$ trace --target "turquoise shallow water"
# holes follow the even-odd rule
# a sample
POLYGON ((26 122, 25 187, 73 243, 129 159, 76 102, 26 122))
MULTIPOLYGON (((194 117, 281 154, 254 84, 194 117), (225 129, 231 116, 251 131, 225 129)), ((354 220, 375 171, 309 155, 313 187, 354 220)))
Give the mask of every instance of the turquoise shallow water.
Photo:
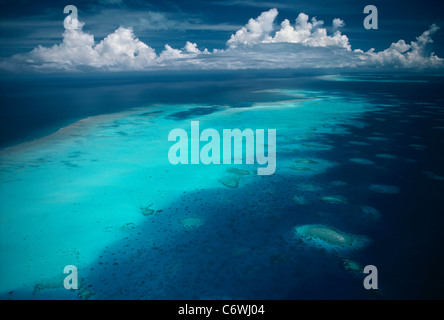
MULTIPOLYGON (((411 187, 390 174, 403 166, 421 161, 421 151, 435 147, 420 136, 412 135, 402 127, 388 135, 379 124, 399 116, 399 124, 407 124, 414 120, 407 104, 393 95, 378 95, 384 104, 362 94, 335 90, 283 89, 273 87, 250 94, 266 94, 277 99, 250 103, 249 107, 234 107, 229 104, 155 104, 84 119, 49 136, 1 151, 0 295, 9 298, 110 299, 115 298, 148 299, 267 298, 272 299, 325 297, 368 298, 381 297, 367 292, 360 285, 361 277, 343 267, 344 259, 355 259, 363 264, 384 261, 375 251, 392 228, 389 208, 411 187), (257 165, 171 165, 168 160, 168 134, 172 129, 181 128, 190 133, 190 121, 199 121, 201 129, 276 129, 277 168, 273 176, 257 176, 257 165), (78 267, 81 284, 79 292, 63 289, 63 269, 67 264, 78 267), (294 227, 320 225, 330 231, 299 238, 294 227), (403 138, 408 149, 397 150, 403 138)), ((441 106, 430 102, 422 106, 418 115, 444 119, 441 106)), ((430 183, 440 183, 441 171, 421 167, 430 183)), ((396 296, 396 281, 385 288, 387 298, 396 296)), ((388 263, 387 270, 395 265, 388 263)))

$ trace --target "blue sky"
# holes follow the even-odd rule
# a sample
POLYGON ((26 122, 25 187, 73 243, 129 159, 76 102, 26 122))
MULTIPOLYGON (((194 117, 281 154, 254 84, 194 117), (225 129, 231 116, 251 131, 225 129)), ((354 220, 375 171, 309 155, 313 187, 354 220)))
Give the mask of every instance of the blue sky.
MULTIPOLYGON (((310 61, 334 54, 339 60, 368 59, 353 53, 353 57, 338 51, 335 45, 327 45, 334 53, 322 48, 315 50, 312 46, 284 45, 282 41, 278 44, 263 45, 264 40, 260 43, 249 43, 246 50, 204 56, 186 55, 185 47, 187 42, 194 44, 200 52, 227 49, 230 37, 247 24, 250 18, 254 19, 276 7, 278 13, 272 22, 274 30, 269 33, 272 38, 281 27, 281 23, 286 19, 296 28, 295 21, 301 12, 308 16, 308 23, 313 17, 324 22, 323 28, 333 37, 332 20, 339 17, 344 23, 340 30, 341 34, 346 36, 352 51, 359 49, 365 52, 372 48, 378 53, 403 38, 408 45, 434 24, 439 27, 444 27, 444 2, 435 0, 424 2, 411 0, 405 1, 370 1, 346 0, 333 2, 328 0, 259 1, 245 0, 156 0, 152 1, 130 0, 107 0, 64 2, 54 1, 14 1, 2 0, 0 4, 0 56, 3 60, 3 66, 7 63, 12 64, 10 57, 19 54, 13 61, 12 69, 22 67, 29 60, 33 61, 33 68, 68 68, 50 61, 57 52, 34 52, 30 58, 29 53, 40 45, 46 48, 62 44, 64 31, 63 20, 66 16, 63 12, 64 5, 72 4, 78 8, 79 19, 84 25, 81 32, 95 37, 93 47, 106 37, 122 27, 133 33, 124 35, 138 40, 155 51, 156 57, 150 55, 146 60, 159 58, 167 43, 173 49, 180 50, 184 53, 180 58, 193 59, 195 65, 222 68, 227 65, 233 68, 250 68, 252 64, 234 61, 234 55, 250 59, 255 51, 253 59, 260 60, 263 56, 268 62, 258 64, 259 68, 271 66, 267 54, 272 55, 274 51, 278 52, 287 51, 292 55, 296 52, 300 53, 294 61, 294 65, 302 65, 310 61), (379 25, 378 30, 366 30, 363 26, 364 13, 363 8, 370 3, 378 7, 379 25)), ((444 31, 435 29, 430 36, 434 43, 427 45, 427 55, 433 50, 437 57, 444 57, 444 31)), ((69 65, 86 66, 102 69, 120 69, 119 65, 108 68, 109 64, 100 65, 74 59, 69 65)), ((372 58, 372 65, 389 66, 396 64, 393 59, 380 56, 372 58)), ((185 63, 167 63, 166 54, 163 59, 158 60, 156 65, 182 68, 185 63)), ((410 62, 398 62, 409 67, 416 66, 410 62)), ((167 57, 176 59, 179 54, 176 50, 174 58, 171 54, 167 57)), ((140 55, 137 48, 133 56, 140 55)), ((59 55, 67 53, 60 49, 59 55)), ((104 59, 102 54, 96 59, 104 59)), ((320 63, 320 67, 324 67, 325 63, 320 63)), ((152 69, 154 64, 148 63, 152 69)), ((133 63, 130 68, 136 68, 133 63)), ((148 67, 145 63, 143 69, 148 67)))

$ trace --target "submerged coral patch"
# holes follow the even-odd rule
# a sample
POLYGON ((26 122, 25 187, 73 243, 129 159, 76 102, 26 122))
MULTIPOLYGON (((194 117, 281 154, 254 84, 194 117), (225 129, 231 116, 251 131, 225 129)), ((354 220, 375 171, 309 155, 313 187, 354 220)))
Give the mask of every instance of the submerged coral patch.
POLYGON ((368 140, 377 141, 388 141, 389 139, 385 137, 377 137, 371 136, 373 137, 367 137, 368 140))
POLYGON ((88 300, 92 298, 95 294, 95 291, 89 288, 85 287, 80 287, 77 296, 79 300, 88 300))
POLYGON ((298 159, 300 160, 295 160, 295 163, 308 164, 316 164, 319 162, 311 159, 298 159))
POLYGON ((312 225, 303 225, 295 227, 294 230, 296 236, 300 237, 304 242, 312 244, 319 247, 333 249, 359 249, 369 244, 371 240, 367 237, 362 235, 351 234, 336 230, 330 227, 323 225, 314 224, 312 225))
POLYGON ((347 182, 339 180, 337 180, 330 183, 333 184, 331 185, 338 187, 343 186, 347 186, 348 184, 347 182))
POLYGON ((204 223, 203 219, 202 219, 198 217, 187 217, 189 218, 182 219, 180 222, 185 229, 187 230, 191 230, 198 227, 202 226, 204 223))
POLYGON ((349 144, 364 146, 367 146, 371 144, 365 142, 359 141, 349 141, 349 144))
POLYGON ((347 199, 345 197, 341 196, 325 196, 321 198, 321 201, 328 203, 337 204, 342 204, 347 203, 347 199))
POLYGON ((147 216, 151 215, 155 213, 155 210, 150 208, 152 205, 152 204, 149 205, 144 207, 140 207, 140 209, 141 213, 145 216, 147 216))
POLYGON ((317 185, 306 183, 301 183, 297 185, 297 189, 301 191, 314 192, 318 191, 322 191, 323 189, 322 187, 317 185))
POLYGON ((221 177, 218 181, 223 185, 230 188, 237 188, 239 184, 240 180, 242 176, 250 175, 250 171, 236 168, 228 168, 226 171, 228 174, 221 177))
POLYGON ((63 285, 63 281, 62 281, 58 279, 51 279, 49 280, 43 281, 34 285, 34 289, 32 293, 35 295, 36 294, 44 290, 56 290, 61 288, 61 282, 63 285))
POLYGON ((303 205, 307 204, 307 202, 306 198, 302 195, 294 195, 292 198, 292 199, 295 203, 299 205, 303 205))
POLYGON ((391 154, 385 154, 381 153, 383 154, 376 154, 376 158, 377 157, 385 159, 396 159, 396 156, 391 154))
POLYGON ((419 144, 409 144, 409 146, 417 150, 425 150, 423 149, 427 148, 427 146, 419 144))
POLYGON ((364 266, 359 262, 351 259, 347 259, 345 258, 343 259, 342 260, 342 267, 347 271, 353 274, 360 274, 363 272, 364 266))
POLYGON ((250 175, 250 172, 246 170, 235 168, 230 168, 226 170, 228 171, 226 172, 241 176, 244 175, 250 175))
POLYGON ((373 184, 369 186, 369 188, 370 190, 378 193, 391 194, 396 194, 400 193, 400 188, 396 186, 387 185, 373 184))
POLYGON ((428 171, 423 171, 424 174, 431 179, 436 180, 444 181, 444 177, 438 175, 432 172, 428 171))
POLYGON ((381 215, 379 211, 375 208, 370 206, 363 206, 362 209, 362 211, 365 217, 369 219, 374 221, 378 221, 381 217, 381 215))
POLYGON ((302 144, 303 147, 310 149, 329 149, 333 148, 332 146, 320 144, 306 143, 302 144))
POLYGON ((227 175, 222 177, 218 180, 218 181, 223 185, 230 188, 237 188, 239 184, 239 176, 233 175, 227 175))
POLYGON ((316 172, 316 171, 310 168, 304 167, 296 166, 292 165, 294 166, 289 167, 289 169, 303 173, 304 171, 305 173, 312 172, 316 172))
POLYGON ((360 164, 367 165, 374 165, 374 162, 370 160, 361 158, 353 158, 349 160, 349 161, 360 164))

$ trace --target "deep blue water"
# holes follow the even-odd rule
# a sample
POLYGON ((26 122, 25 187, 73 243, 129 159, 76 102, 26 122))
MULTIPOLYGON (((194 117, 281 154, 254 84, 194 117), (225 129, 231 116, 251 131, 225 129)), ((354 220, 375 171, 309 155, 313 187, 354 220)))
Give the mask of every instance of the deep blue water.
MULTIPOLYGON (((277 74, 222 73, 217 75, 206 73, 167 75, 160 74, 75 76, 46 76, 20 77, 0 80, 1 126, 0 145, 5 147, 46 135, 77 120, 90 116, 159 103, 204 104, 212 107, 204 110, 194 107, 184 110, 179 109, 168 119, 180 121, 217 111, 227 104, 234 108, 248 108, 253 103, 285 100, 289 98, 266 92, 253 94, 260 90, 281 89, 321 91, 347 99, 360 97, 379 108, 360 114, 356 120, 366 125, 342 124, 349 133, 344 135, 321 133, 316 143, 332 147, 321 151, 322 159, 339 164, 314 177, 306 178, 278 174, 257 179, 254 186, 240 185, 234 195, 231 189, 197 189, 186 192, 178 199, 172 199, 170 206, 160 216, 139 225, 124 238, 107 246, 83 276, 82 282, 95 290, 96 297, 108 299, 203 299, 207 298, 262 299, 401 299, 444 298, 444 276, 442 272, 444 257, 443 208, 444 178, 444 77, 405 75, 395 77, 386 75, 350 76, 360 81, 328 81, 314 75, 289 72, 277 74), (364 230, 374 241, 366 248, 348 255, 328 254, 324 250, 296 247, 288 233, 289 227, 305 223, 333 225, 340 230, 364 230), (290 200, 294 186, 303 181, 323 185, 332 181, 346 181, 347 185, 335 187, 335 193, 349 198, 349 204, 331 209, 330 205, 319 201, 300 207, 290 200), (364 265, 371 264, 378 266, 380 290, 376 293, 362 289, 363 276, 346 272, 341 265, 341 258, 353 258, 364 265), (192 212, 205 213, 205 227, 199 232, 178 232, 173 222, 192 212), (371 222, 357 215, 362 203, 377 208, 383 216, 378 222, 371 222), (368 185, 381 184, 400 187, 401 193, 389 194, 370 192, 368 185), (151 238, 153 225, 165 234, 165 238, 151 238), (348 161, 355 158, 371 160, 372 166, 348 161), (241 259, 231 251, 240 245, 241 259), (257 212, 268 212, 266 218, 258 219, 257 212), (375 155, 394 155, 391 159, 375 155)), ((15 298, 28 297, 18 289, 15 298)))

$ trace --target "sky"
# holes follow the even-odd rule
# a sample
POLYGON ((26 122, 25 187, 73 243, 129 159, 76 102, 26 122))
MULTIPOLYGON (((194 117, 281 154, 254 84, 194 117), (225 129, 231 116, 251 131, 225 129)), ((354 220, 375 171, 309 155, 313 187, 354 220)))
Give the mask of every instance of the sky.
POLYGON ((111 71, 178 69, 233 69, 306 68, 374 68, 420 70, 443 69, 444 33, 440 27, 444 27, 444 1, 433 0, 425 2, 409 0, 403 1, 318 0, 268 1, 238 0, 100 0, 67 2, 51 1, 0 0, 0 69, 10 72, 93 71, 111 71), (363 13, 364 7, 370 4, 378 8, 378 29, 364 29, 363 20, 368 15, 363 13), (68 30, 64 29, 64 19, 69 15, 62 12, 66 5, 74 5, 78 11, 79 28, 68 30))

